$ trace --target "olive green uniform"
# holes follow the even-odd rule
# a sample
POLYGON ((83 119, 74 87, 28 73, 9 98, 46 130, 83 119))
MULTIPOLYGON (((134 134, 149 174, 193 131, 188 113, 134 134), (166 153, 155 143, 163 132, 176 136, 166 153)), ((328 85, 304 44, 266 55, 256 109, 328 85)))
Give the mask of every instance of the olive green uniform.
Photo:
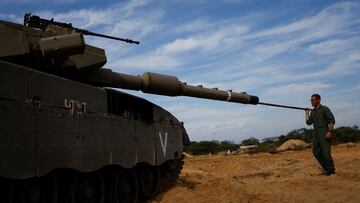
POLYGON ((313 153, 315 157, 328 174, 335 172, 334 164, 331 155, 331 140, 328 140, 325 136, 329 129, 327 125, 331 122, 335 125, 335 118, 334 116, 328 107, 321 105, 319 107, 312 110, 308 119, 306 122, 309 125, 313 124, 314 129, 313 146, 313 153))

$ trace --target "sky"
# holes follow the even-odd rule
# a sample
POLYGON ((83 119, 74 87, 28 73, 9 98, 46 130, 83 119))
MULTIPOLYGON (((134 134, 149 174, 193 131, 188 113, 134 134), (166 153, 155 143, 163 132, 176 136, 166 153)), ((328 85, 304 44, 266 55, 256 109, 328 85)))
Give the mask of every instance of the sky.
MULTIPOLYGON (((86 37, 86 43, 104 48, 109 62, 104 66, 115 71, 137 75, 147 71, 177 76, 180 80, 191 84, 236 91, 258 96, 262 102, 271 102, 306 107, 310 107, 309 98, 313 93, 319 93, 322 97, 322 103, 332 110, 336 118, 336 126, 347 126, 360 125, 360 1, 296 0, 261 1, 257 0, 224 0, 220 1, 208 0, 137 0, 127 1, 105 0, 0 0, 0 18, 21 23, 24 13, 29 12, 45 18, 53 18, 58 21, 71 22, 75 26, 106 34, 139 40, 141 45, 132 45, 100 38, 86 37)), ((125 91, 132 94, 143 97, 161 106, 173 114, 184 123, 191 140, 230 140, 237 142, 250 137, 262 138, 282 135, 293 129, 306 127, 303 111, 231 103, 186 97, 170 97, 146 94, 139 92, 125 91)))

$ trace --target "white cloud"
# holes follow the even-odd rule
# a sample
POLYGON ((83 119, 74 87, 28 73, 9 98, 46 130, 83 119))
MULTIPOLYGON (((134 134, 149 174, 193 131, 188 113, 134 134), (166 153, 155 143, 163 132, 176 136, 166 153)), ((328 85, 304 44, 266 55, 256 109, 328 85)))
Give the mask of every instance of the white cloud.
POLYGON ((326 89, 332 86, 331 84, 327 84, 320 82, 310 82, 308 83, 293 83, 278 87, 271 88, 267 90, 266 94, 271 95, 269 96, 288 95, 298 94, 305 95, 310 95, 315 92, 319 91, 323 91, 321 90, 326 89))
POLYGON ((325 68, 321 70, 315 72, 310 75, 304 74, 303 77, 323 77, 328 76, 333 77, 337 77, 341 75, 349 75, 360 72, 360 52, 356 51, 348 53, 347 53, 333 62, 332 64, 325 68))
MULTIPOLYGON (((244 131, 243 133, 239 132, 235 133, 238 129, 244 128, 251 124, 256 118, 255 113, 257 111, 251 111, 249 107, 243 106, 245 105, 229 104, 223 103, 222 105, 227 108, 214 108, 217 102, 213 101, 207 101, 202 100, 199 104, 184 103, 180 102, 163 104, 165 107, 181 119, 184 120, 188 120, 185 124, 187 130, 190 135, 192 135, 192 139, 198 140, 209 139, 209 138, 214 139, 210 136, 217 136, 216 139, 226 139, 218 136, 230 136, 234 140, 240 140, 245 138, 248 136, 244 131)), ((190 101, 195 101, 198 99, 184 99, 190 101)))
POLYGON ((192 38, 187 38, 189 39, 177 39, 174 41, 163 46, 161 51, 160 49, 159 52, 166 52, 170 54, 174 54, 188 51, 195 48, 199 48, 199 47, 204 44, 197 40, 192 38))
POLYGON ((195 20, 175 26, 175 28, 171 31, 173 31, 180 34, 188 33, 201 32, 202 32, 207 29, 210 29, 211 26, 213 26, 215 25, 211 23, 204 19, 195 19, 195 20))
POLYGON ((340 3, 334 4, 324 9, 318 13, 312 16, 309 16, 300 20, 284 25, 272 28, 258 33, 253 36, 257 38, 260 37, 264 37, 272 35, 281 35, 285 37, 289 34, 300 33, 315 33, 324 34, 336 31, 336 28, 346 26, 353 21, 347 22, 346 20, 352 19, 354 13, 356 13, 360 6, 359 2, 346 2, 344 3, 340 3))
POLYGON ((215 31, 211 29, 211 32, 206 32, 190 37, 186 39, 177 39, 158 48, 156 51, 157 52, 169 54, 175 54, 189 51, 194 49, 198 49, 202 51, 207 52, 217 51, 221 50, 220 47, 227 47, 227 48, 236 46, 238 43, 235 42, 234 35, 238 39, 249 30, 246 26, 238 25, 229 25, 220 28, 215 31))
POLYGON ((141 55, 128 58, 121 60, 120 59, 117 63, 111 64, 115 67, 120 68, 139 69, 142 70, 146 69, 154 71, 155 70, 165 70, 175 68, 181 65, 180 61, 165 55, 153 54, 151 55, 141 55))
MULTIPOLYGON (((82 0, 37 0, 37 3, 48 3, 65 4, 73 3, 81 1, 82 0)), ((1 4, 2 3, 13 4, 23 5, 30 4, 34 4, 34 1, 32 0, 19 0, 15 1, 11 0, 2 0, 1 4)))
MULTIPOLYGON (((101 9, 95 8, 87 8, 79 9, 61 13, 50 10, 42 11, 33 14, 46 18, 53 18, 58 21, 72 22, 73 25, 83 28, 88 29, 100 26, 101 30, 108 30, 112 31, 117 28, 116 26, 120 24, 124 25, 120 28, 126 28, 125 31, 136 29, 138 27, 144 25, 149 22, 144 22, 140 25, 135 15, 136 13, 136 9, 143 7, 150 3, 150 1, 144 0, 133 0, 123 3, 118 3, 106 8, 101 9)), ((151 13, 154 15, 156 13, 151 13)))
POLYGON ((331 54, 336 53, 342 51, 347 48, 348 45, 349 47, 349 42, 345 40, 340 40, 336 39, 338 40, 329 40, 315 44, 312 44, 309 48, 310 51, 317 54, 331 54))
POLYGON ((14 14, 1 14, 0 12, 0 19, 3 20, 7 20, 11 22, 18 22, 18 23, 23 21, 23 16, 19 16, 14 14))
POLYGON ((225 26, 215 32, 208 32, 204 34, 198 35, 193 36, 185 39, 176 39, 169 43, 167 43, 146 54, 144 54, 133 57, 128 58, 124 60, 119 61, 118 65, 122 67, 142 69, 171 69, 176 68, 184 64, 184 58, 183 54, 188 56, 193 54, 194 51, 198 51, 204 54, 210 54, 219 52, 219 51, 233 47, 240 43, 240 41, 235 41, 232 35, 236 35, 239 36, 246 32, 247 28, 245 26, 235 25, 225 26))

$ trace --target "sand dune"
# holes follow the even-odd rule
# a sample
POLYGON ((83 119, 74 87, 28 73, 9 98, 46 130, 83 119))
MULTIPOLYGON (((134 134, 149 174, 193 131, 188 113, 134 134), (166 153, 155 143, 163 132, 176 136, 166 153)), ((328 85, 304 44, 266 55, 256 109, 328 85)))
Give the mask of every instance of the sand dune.
POLYGON ((350 147, 345 144, 333 147, 333 156, 337 171, 336 175, 328 177, 321 174, 321 171, 310 150, 286 152, 272 155, 264 153, 255 155, 234 155, 228 156, 218 155, 189 157, 185 159, 185 165, 181 175, 175 187, 151 201, 152 203, 161 202, 254 202, 360 202, 360 144, 350 147))

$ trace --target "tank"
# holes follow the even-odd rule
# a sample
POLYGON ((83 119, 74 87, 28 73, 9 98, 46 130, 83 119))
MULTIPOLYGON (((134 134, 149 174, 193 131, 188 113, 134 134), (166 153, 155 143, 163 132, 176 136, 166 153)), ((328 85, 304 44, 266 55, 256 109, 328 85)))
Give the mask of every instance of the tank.
POLYGON ((254 105, 259 103, 259 98, 249 94, 190 85, 180 81, 177 77, 147 72, 140 76, 118 73, 104 67, 107 59, 103 49, 85 43, 84 35, 93 35, 138 44, 140 42, 96 33, 74 27, 70 24, 45 19, 26 13, 23 25, 5 21, 0 21, 0 156, 0 170, 1 202, 30 202, 34 203, 79 202, 109 203, 126 202, 143 202, 168 189, 174 184, 179 175, 183 165, 183 148, 190 143, 184 124, 169 112, 161 107, 142 98, 120 91, 119 89, 137 90, 146 93, 169 96, 184 96, 254 105))

